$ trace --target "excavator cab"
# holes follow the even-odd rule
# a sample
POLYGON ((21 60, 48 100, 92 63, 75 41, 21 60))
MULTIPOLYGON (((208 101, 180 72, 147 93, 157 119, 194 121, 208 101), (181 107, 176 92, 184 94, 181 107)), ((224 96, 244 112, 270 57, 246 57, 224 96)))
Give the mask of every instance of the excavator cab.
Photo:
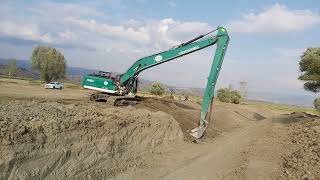
POLYGON ((98 71, 100 72, 98 73, 100 77, 104 77, 109 79, 110 77, 111 79, 111 72, 98 71))

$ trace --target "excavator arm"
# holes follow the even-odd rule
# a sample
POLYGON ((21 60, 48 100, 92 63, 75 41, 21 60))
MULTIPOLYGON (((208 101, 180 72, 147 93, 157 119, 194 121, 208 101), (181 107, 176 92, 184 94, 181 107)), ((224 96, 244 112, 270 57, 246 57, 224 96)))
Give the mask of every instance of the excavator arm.
POLYGON ((200 126, 190 131, 192 132, 190 133, 193 137, 200 138, 203 136, 205 131, 209 124, 210 117, 212 110, 212 106, 214 95, 214 91, 217 80, 219 75, 226 50, 228 45, 229 39, 229 37, 225 29, 220 29, 220 32, 218 29, 217 42, 217 46, 210 72, 208 79, 208 80, 205 91, 203 97, 203 98, 199 125, 200 126))
POLYGON ((217 46, 208 80, 205 91, 203 96, 203 100, 201 110, 201 115, 200 119, 199 126, 191 131, 191 135, 197 138, 201 138, 204 134, 205 131, 208 126, 209 122, 212 104, 214 96, 214 90, 224 57, 229 41, 229 37, 226 29, 222 27, 218 27, 215 31, 217 31, 217 35, 203 38, 214 31, 212 31, 204 35, 199 36, 189 41, 169 50, 146 57, 142 58, 137 61, 121 76, 120 81, 120 85, 128 92, 135 90, 136 82, 138 74, 144 70, 152 67, 172 60, 180 57, 200 50, 213 45, 217 43, 217 46))

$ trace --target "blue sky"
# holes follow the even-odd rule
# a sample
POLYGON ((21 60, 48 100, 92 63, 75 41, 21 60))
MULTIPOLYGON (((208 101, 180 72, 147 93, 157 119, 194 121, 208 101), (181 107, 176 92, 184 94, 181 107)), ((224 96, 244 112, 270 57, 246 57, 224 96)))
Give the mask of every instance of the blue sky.
MULTIPOLYGON (((223 87, 229 84, 237 85, 239 81, 248 81, 249 92, 257 96, 268 93, 277 94, 283 96, 297 96, 308 99, 308 104, 315 95, 304 91, 302 87, 303 83, 296 79, 299 74, 298 65, 299 57, 307 47, 320 47, 320 4, 319 0, 300 1, 296 0, 276 1, 272 0, 198 1, 167 0, 163 1, 149 0, 108 0, 92 1, 76 0, 72 1, 52 0, 35 0, 25 1, 3 0, 0 7, 0 57, 7 58, 30 59, 32 48, 39 44, 54 46, 64 53, 70 66, 90 68, 123 72, 138 58, 167 49, 175 45, 215 28, 220 25, 225 26, 229 31, 231 40, 219 79, 218 87, 223 87)), ((206 83, 206 78, 210 69, 214 48, 210 48, 154 68, 142 73, 143 78, 159 81, 173 85, 188 87, 204 87, 206 83)))

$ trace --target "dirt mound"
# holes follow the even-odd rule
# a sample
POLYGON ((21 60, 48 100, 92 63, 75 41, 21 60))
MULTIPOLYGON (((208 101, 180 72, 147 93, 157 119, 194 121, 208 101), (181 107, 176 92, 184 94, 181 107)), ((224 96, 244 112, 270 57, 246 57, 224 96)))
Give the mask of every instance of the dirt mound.
POLYGON ((303 113, 292 113, 294 114, 287 115, 283 122, 288 124, 291 119, 291 124, 288 125, 287 130, 289 131, 289 135, 288 140, 293 150, 283 155, 283 164, 282 162, 283 173, 286 178, 290 178, 299 179, 299 178, 306 179, 315 179, 320 177, 320 118, 316 116, 303 113))
POLYGON ((143 102, 136 106, 138 108, 144 109, 148 109, 155 112, 161 111, 169 114, 173 116, 174 118, 179 124, 181 128, 184 135, 185 140, 190 141, 188 140, 192 141, 195 139, 188 135, 187 131, 198 126, 199 119, 200 115, 200 111, 194 107, 190 106, 187 104, 183 104, 182 102, 178 102, 173 100, 168 100, 152 98, 146 98, 143 102))
MULTIPOLYGON (((237 128, 245 126, 253 122, 260 121, 265 119, 271 117, 272 113, 265 109, 257 108, 244 107, 240 105, 228 104, 214 102, 213 112, 209 123, 210 123, 205 135, 200 141, 212 140, 216 137, 225 132, 230 132, 237 128)), ((194 102, 186 101, 179 101, 163 99, 151 98, 146 98, 143 102, 136 106, 138 108, 146 108, 152 111, 162 111, 172 115, 179 124, 184 134, 184 140, 190 142, 190 141, 194 142, 194 138, 190 136, 188 132, 192 129, 198 126, 200 117, 200 113, 201 105, 194 102)))
POLYGON ((14 101, 0 100, 0 179, 64 179, 68 178, 85 179, 93 178, 98 179, 110 177, 118 173, 129 169, 142 168, 150 165, 147 154, 152 153, 155 148, 182 141, 182 133, 178 124, 171 115, 161 112, 152 112, 148 110, 131 108, 108 108, 89 103, 65 104, 54 102, 43 102, 16 100, 14 101))

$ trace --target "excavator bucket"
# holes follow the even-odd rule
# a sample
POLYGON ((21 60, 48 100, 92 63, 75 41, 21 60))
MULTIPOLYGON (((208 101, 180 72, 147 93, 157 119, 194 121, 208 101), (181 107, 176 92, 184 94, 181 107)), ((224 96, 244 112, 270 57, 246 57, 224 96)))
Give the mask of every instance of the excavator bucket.
POLYGON ((190 135, 198 139, 199 139, 203 136, 205 131, 207 127, 208 126, 200 126, 191 130, 190 135))
POLYGON ((199 125, 199 127, 192 129, 190 133, 189 134, 194 137, 198 139, 202 138, 204 135, 207 128, 209 124, 209 122, 211 118, 211 114, 213 110, 213 98, 212 98, 209 105, 209 112, 205 111, 202 111, 201 114, 199 125))

